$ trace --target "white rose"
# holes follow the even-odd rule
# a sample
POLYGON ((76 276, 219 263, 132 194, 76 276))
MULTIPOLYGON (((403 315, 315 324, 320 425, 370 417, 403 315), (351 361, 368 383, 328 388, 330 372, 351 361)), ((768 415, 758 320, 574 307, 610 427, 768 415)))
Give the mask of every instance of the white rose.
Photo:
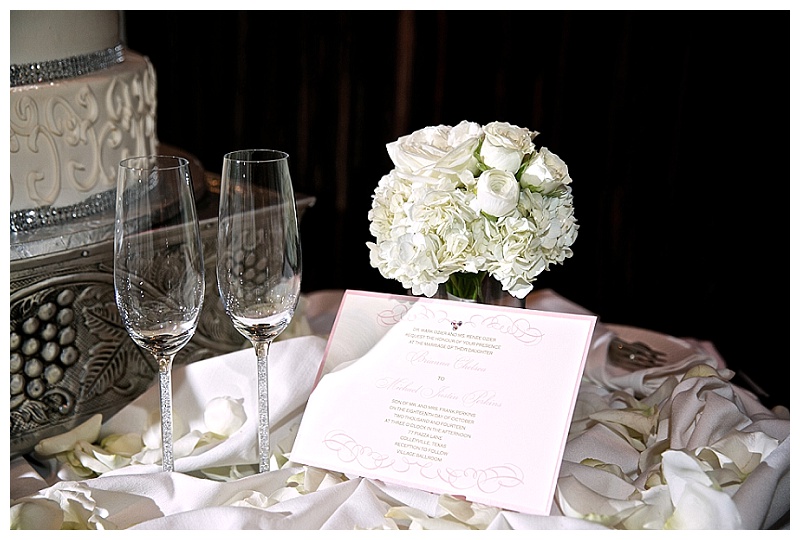
POLYGON ((483 130, 479 124, 464 120, 462 121, 451 129, 448 136, 448 143, 450 147, 455 148, 467 140, 472 139, 479 139, 483 134, 483 130))
POLYGON ((392 143, 387 144, 387 150, 398 171, 423 176, 446 176, 457 175, 465 170, 478 174, 478 162, 474 155, 482 133, 480 126, 463 121, 455 128, 443 125, 427 127, 403 137, 392 143))
POLYGON ((396 141, 386 145, 391 160, 398 169, 408 172, 417 172, 432 167, 452 149, 447 140, 452 127, 441 125, 439 126, 430 126, 401 137, 396 141))
POLYGON ((480 142, 478 137, 474 137, 466 139, 440 158, 440 160, 428 170, 422 171, 426 174, 430 174, 436 176, 437 174, 446 175, 455 173, 457 175, 467 171, 473 175, 479 174, 478 161, 474 154, 480 142))
POLYGON ((448 143, 453 149, 447 159, 455 165, 449 166, 458 172, 469 171, 473 176, 479 174, 478 161, 474 154, 475 151, 483 134, 483 130, 479 124, 464 120, 451 129, 448 138, 448 143), (455 160, 460 157, 459 161, 455 160))
POLYGON ((237 431, 245 422, 247 417, 241 399, 235 399, 228 397, 218 397, 211 400, 207 405, 204 414, 204 419, 207 429, 211 432, 223 436, 229 436, 237 431))
POLYGON ((520 182, 521 186, 545 193, 549 193, 560 186, 571 184, 571 179, 568 173, 567 165, 555 154, 551 152, 543 146, 536 157, 530 161, 520 176, 520 182))
POLYGON ((512 173, 498 169, 491 169, 482 173, 477 182, 477 205, 479 210, 486 214, 497 217, 501 217, 510 213, 516 208, 519 197, 519 185, 512 173))
POLYGON ((493 122, 483 127, 485 137, 480 152, 481 160, 489 167, 506 171, 515 174, 518 170, 525 155, 532 153, 535 149, 532 140, 537 133, 505 122, 493 122))

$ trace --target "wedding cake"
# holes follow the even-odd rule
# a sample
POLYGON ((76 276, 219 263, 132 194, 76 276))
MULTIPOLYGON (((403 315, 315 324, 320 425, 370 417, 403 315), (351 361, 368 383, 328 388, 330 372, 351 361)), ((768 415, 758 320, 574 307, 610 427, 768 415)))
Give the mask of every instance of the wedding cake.
POLYGON ((156 78, 154 68, 148 58, 128 49, 122 44, 120 11, 14 11, 10 13, 10 53, 11 61, 10 126, 11 232, 31 231, 106 212, 113 208, 118 163, 128 157, 155 153, 158 145, 156 127, 156 78))

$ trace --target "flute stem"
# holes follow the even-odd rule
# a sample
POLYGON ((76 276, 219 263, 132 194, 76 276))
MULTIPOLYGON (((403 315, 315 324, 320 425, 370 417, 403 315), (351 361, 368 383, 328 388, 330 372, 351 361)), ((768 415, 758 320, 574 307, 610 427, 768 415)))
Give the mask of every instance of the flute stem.
POLYGON ((162 447, 162 469, 165 473, 174 471, 173 456, 172 394, 171 371, 173 357, 169 356, 162 356, 157 357, 158 367, 160 407, 162 447))
POLYGON ((253 343, 257 358, 257 377, 258 399, 258 434, 259 456, 259 472, 268 472, 270 468, 269 411, 268 386, 268 357, 271 341, 253 343))

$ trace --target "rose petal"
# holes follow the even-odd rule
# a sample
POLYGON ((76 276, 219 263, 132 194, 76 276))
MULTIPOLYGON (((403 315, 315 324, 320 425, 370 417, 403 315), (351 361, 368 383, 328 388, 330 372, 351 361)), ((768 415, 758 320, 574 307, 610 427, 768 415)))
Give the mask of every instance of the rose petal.
POLYGON ((670 497, 675 509, 674 514, 665 522, 665 528, 678 529, 733 529, 741 527, 741 517, 730 495, 720 490, 710 476, 705 472, 697 459, 681 451, 669 450, 662 454, 663 473, 670 491, 670 497))
POLYGON ((204 419, 207 429, 211 432, 226 437, 231 435, 240 429, 247 419, 247 416, 244 410, 242 398, 237 399, 227 396, 215 398, 209 401, 204 412, 204 419))
POLYGON ((60 530, 64 519, 64 515, 58 503, 55 501, 43 498, 27 498, 11 506, 10 511, 10 530, 60 530))
POLYGON ((91 443, 95 442, 99 435, 102 422, 102 414, 96 414, 75 428, 69 431, 59 435, 41 440, 35 447, 35 451, 41 455, 46 456, 51 456, 66 451, 71 450, 78 441, 85 441, 91 443))

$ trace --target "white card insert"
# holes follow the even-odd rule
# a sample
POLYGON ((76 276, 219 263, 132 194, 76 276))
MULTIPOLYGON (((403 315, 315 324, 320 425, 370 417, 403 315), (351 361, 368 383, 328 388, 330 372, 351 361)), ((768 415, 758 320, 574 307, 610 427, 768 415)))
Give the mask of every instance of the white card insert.
POLYGON ((310 396, 291 455, 291 461, 357 476, 391 482, 436 493, 458 494, 474 502, 540 515, 549 514, 568 431, 596 317, 348 290, 344 295, 329 341, 317 386, 310 396))

